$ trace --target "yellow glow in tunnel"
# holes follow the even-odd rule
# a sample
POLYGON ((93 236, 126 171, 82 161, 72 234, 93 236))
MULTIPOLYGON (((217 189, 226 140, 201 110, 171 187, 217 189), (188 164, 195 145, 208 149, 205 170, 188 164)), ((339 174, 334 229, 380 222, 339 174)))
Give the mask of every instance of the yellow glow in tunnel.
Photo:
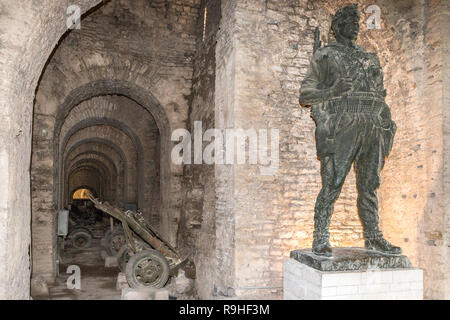
POLYGON ((86 200, 90 199, 88 198, 89 190, 87 189, 85 189, 81 188, 83 189, 78 189, 78 190, 74 192, 73 197, 74 200, 86 200))

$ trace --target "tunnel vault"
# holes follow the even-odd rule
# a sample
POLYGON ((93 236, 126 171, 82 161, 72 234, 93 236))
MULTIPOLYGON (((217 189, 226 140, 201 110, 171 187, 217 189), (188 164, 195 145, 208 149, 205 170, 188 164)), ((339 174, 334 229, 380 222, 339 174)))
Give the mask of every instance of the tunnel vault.
MULTIPOLYGON (((185 127, 189 101, 185 99, 190 89, 191 63, 182 58, 193 49, 192 45, 195 35, 189 28, 183 31, 189 37, 181 37, 175 32, 169 32, 166 38, 152 32, 147 33, 148 43, 157 44, 163 49, 169 42, 177 43, 178 49, 168 53, 151 46, 131 52, 117 51, 117 42, 109 40, 100 57, 98 53, 98 43, 110 37, 112 33, 143 26, 150 31, 161 12, 156 8, 152 8, 150 17, 137 17, 141 6, 149 10, 148 3, 139 1, 131 6, 134 17, 127 17, 133 24, 121 28, 104 28, 104 24, 114 25, 115 20, 110 18, 109 10, 125 13, 125 8, 106 5, 92 12, 83 19, 83 28, 68 32, 50 58, 42 75, 36 94, 34 126, 35 146, 33 153, 32 172, 33 180, 45 182, 45 190, 35 183, 32 194, 33 274, 52 282, 56 273, 56 259, 55 210, 65 209, 70 205, 73 191, 82 186, 90 187, 104 200, 122 206, 134 204, 144 215, 172 244, 176 245, 182 195, 179 191, 181 166, 173 166, 170 161, 171 141, 171 128, 185 127)), ((123 41, 140 43, 142 34, 135 34, 123 41)))

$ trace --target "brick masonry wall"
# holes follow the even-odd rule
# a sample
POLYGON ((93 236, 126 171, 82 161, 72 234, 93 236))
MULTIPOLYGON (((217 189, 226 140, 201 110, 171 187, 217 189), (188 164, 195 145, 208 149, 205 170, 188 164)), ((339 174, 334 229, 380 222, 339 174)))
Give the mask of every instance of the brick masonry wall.
MULTIPOLYGON (((282 260, 294 248, 311 247, 314 203, 320 187, 319 163, 316 159, 313 135, 314 125, 308 111, 298 106, 298 91, 311 57, 314 27, 320 26, 325 44, 332 39, 329 30, 332 14, 345 2, 289 1, 237 1, 235 38, 236 70, 234 89, 236 103, 233 108, 234 126, 238 128, 278 128, 280 132, 280 170, 273 177, 261 176, 257 166, 234 166, 234 177, 235 247, 235 284, 240 295, 261 296, 268 293, 275 297, 281 292, 274 290, 251 290, 252 287, 281 288, 282 260)), ((439 10, 438 2, 424 3, 420 1, 359 1, 363 10, 370 4, 377 4, 381 9, 381 30, 368 30, 365 21, 368 16, 363 14, 358 43, 368 50, 378 54, 385 73, 385 85, 388 91, 387 103, 391 106, 393 118, 398 123, 398 130, 392 153, 382 174, 382 186, 379 192, 381 227, 388 239, 401 246, 416 266, 425 269, 425 296, 429 298, 442 296, 444 288, 445 245, 441 242, 444 213, 442 205, 442 181, 440 164, 442 160, 442 128, 438 119, 442 99, 435 77, 439 62, 431 57, 435 51, 433 37, 439 37, 439 23, 433 20, 433 15, 439 10), (430 106, 434 107, 437 113, 430 113, 430 106)), ((332 246, 362 246, 361 226, 356 211, 355 178, 351 172, 336 204, 330 230, 332 246)))
MULTIPOLYGON (((134 193, 140 195, 131 199, 116 199, 118 203, 129 202, 139 202, 145 216, 150 217, 153 205, 158 211, 159 187, 159 155, 158 151, 159 135, 158 128, 154 120, 150 114, 135 102, 127 98, 123 97, 114 96, 112 97, 98 97, 82 103, 71 110, 61 128, 61 135, 60 144, 80 122, 89 125, 93 119, 97 123, 104 123, 104 125, 114 125, 120 127, 129 135, 137 140, 132 143, 138 151, 136 143, 141 144, 140 156, 142 164, 142 174, 134 178, 134 182, 130 182, 130 188, 134 189, 138 188, 137 179, 141 178, 142 190, 134 190, 134 193)), ((159 212, 154 212, 157 217, 159 212)))
POLYGON ((122 158, 122 154, 112 147, 95 140, 88 142, 87 141, 74 148, 66 158, 65 168, 70 168, 79 160, 92 158, 103 158, 103 164, 108 165, 108 166, 116 179, 115 184, 111 186, 115 191, 115 197, 107 200, 116 203, 124 202, 124 196, 126 193, 125 187, 127 179, 125 168, 127 167, 125 158, 122 158))
MULTIPOLYGON (((190 250, 194 249, 193 261, 195 265, 195 271, 196 287, 198 296, 204 299, 213 297, 217 266, 217 260, 221 258, 216 254, 216 210, 215 206, 216 198, 215 169, 214 165, 194 165, 185 165, 183 175, 184 182, 183 187, 184 195, 181 224, 180 247, 190 250)), ((217 40, 216 36, 220 21, 220 1, 203 1, 197 25, 198 34, 197 47, 194 63, 192 98, 189 115, 189 132, 194 133, 194 121, 201 121, 203 132, 209 129, 215 128, 215 93, 216 57, 215 53, 217 40)), ((203 150, 210 143, 203 142, 203 150)))

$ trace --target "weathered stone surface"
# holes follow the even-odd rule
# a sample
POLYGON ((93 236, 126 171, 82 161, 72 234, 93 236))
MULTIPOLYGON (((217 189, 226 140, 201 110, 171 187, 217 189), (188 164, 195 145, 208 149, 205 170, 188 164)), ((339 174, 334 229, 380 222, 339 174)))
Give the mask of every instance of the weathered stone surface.
POLYGON ((120 290, 119 291, 126 288, 129 288, 129 285, 126 279, 126 277, 125 273, 121 272, 118 275, 116 285, 116 290, 120 290))
MULTIPOLYGON (((93 10, 82 19, 81 29, 70 32, 61 40, 43 72, 36 92, 31 177, 33 222, 33 272, 51 278, 55 275, 54 259, 56 244, 55 237, 51 230, 54 223, 54 209, 68 205, 73 188, 83 185, 92 187, 102 199, 118 204, 136 203, 152 225, 156 227, 175 245, 183 195, 181 188, 183 167, 170 162, 171 141, 169 136, 176 128, 186 128, 190 106, 193 71, 193 58, 196 47, 200 0, 171 1, 166 6, 159 2, 113 0, 93 10)), ((57 9, 64 19, 66 10, 57 9)), ((57 23, 65 26, 65 20, 57 23)))
POLYGON ((348 248, 332 248, 332 256, 329 257, 321 256, 314 254, 311 249, 306 249, 291 251, 290 257, 304 264, 321 271, 338 271, 361 270, 387 269, 404 268, 412 268, 411 263, 407 257, 403 255, 391 255, 369 250, 361 248, 352 247, 348 248))
POLYGON ((115 256, 108 256, 106 257, 105 258, 105 268, 119 267, 118 266, 118 258, 115 256))
POLYGON ((36 297, 40 298, 49 296, 49 289, 47 284, 44 278, 37 276, 38 277, 33 277, 31 280, 31 290, 30 292, 32 297, 36 297))
POLYGON ((194 285, 194 280, 186 277, 184 269, 180 269, 177 276, 171 278, 169 283, 164 287, 169 290, 169 294, 174 297, 181 300, 192 299, 194 298, 194 292, 195 294, 194 285))
POLYGON ((121 300, 169 300, 169 296, 168 291, 167 289, 145 288, 139 289, 127 288, 123 288, 122 291, 121 300))
MULTIPOLYGON (((310 247, 312 239, 314 204, 320 188, 319 161, 315 160, 314 124, 307 109, 298 108, 298 91, 312 55, 315 27, 319 25, 324 45, 335 40, 329 32, 332 15, 349 1, 308 1, 290 2, 274 0, 265 1, 249 0, 243 3, 227 4, 234 27, 223 29, 223 36, 218 43, 218 54, 228 53, 236 59, 223 60, 228 68, 217 69, 220 90, 216 92, 218 104, 216 118, 231 126, 246 127, 258 125, 280 129, 280 168, 276 175, 269 177, 260 176, 254 166, 238 166, 218 169, 215 176, 221 189, 217 201, 218 230, 227 230, 219 235, 223 242, 217 245, 227 256, 238 279, 227 282, 244 287, 258 286, 281 287, 282 261, 293 249, 310 247), (230 84, 224 79, 233 79, 230 84)), ((392 152, 381 175, 383 182, 379 190, 380 226, 392 242, 402 248, 414 265, 424 270, 425 297, 436 297, 448 292, 450 277, 449 264, 445 262, 449 253, 448 244, 447 202, 442 190, 445 166, 443 146, 448 144, 448 134, 443 134, 442 126, 450 124, 442 119, 442 93, 448 85, 442 85, 447 63, 442 55, 448 45, 440 40, 445 29, 438 21, 448 20, 448 2, 437 1, 425 3, 419 1, 358 1, 364 9, 375 2, 381 9, 381 29, 368 29, 364 19, 357 44, 378 55, 385 74, 385 84, 388 89, 386 102, 392 107, 392 119, 399 125, 392 152)), ((363 235, 355 204, 357 199, 354 170, 352 168, 345 182, 330 225, 330 244, 334 247, 364 246, 363 235)), ((267 290, 246 290, 250 294, 263 295, 267 290)), ((224 269, 224 279, 231 278, 224 269)))

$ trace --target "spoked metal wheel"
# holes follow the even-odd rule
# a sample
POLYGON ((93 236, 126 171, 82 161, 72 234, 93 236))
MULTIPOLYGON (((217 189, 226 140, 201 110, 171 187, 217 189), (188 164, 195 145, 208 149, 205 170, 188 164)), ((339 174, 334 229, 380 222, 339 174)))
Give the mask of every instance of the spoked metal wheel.
POLYGON ((71 242, 73 247, 78 249, 87 248, 91 246, 92 240, 92 236, 89 231, 82 230, 78 230, 71 233, 71 242))
POLYGON ((145 288, 149 287, 162 288, 166 283, 169 277, 169 265, 166 258, 158 251, 150 249, 146 249, 130 257, 126 267, 126 278, 131 288, 145 288))
POLYGON ((106 241, 107 245, 107 250, 110 255, 115 255, 119 252, 122 247, 126 245, 126 239, 125 235, 122 230, 117 232, 114 232, 109 235, 106 241))

